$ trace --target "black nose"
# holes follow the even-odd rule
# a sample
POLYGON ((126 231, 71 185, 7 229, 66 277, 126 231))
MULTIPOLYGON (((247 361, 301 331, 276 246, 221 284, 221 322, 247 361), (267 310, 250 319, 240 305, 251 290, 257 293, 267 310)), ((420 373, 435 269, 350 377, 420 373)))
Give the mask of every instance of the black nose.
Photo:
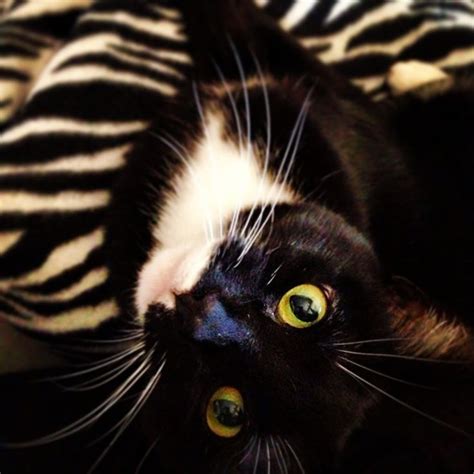
POLYGON ((216 295, 209 295, 201 299, 195 299, 190 293, 176 296, 176 304, 177 318, 182 318, 179 322, 181 329, 187 337, 191 338, 197 342, 215 344, 213 345, 224 346, 231 344, 248 344, 252 337, 252 332, 249 326, 232 315, 216 295))

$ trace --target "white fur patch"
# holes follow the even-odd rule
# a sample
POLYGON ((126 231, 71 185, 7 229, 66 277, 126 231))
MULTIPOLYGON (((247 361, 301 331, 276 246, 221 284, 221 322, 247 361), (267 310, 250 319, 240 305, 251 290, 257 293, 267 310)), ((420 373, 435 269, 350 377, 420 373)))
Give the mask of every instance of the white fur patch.
POLYGON ((161 205, 161 212, 153 233, 157 243, 140 274, 136 294, 136 305, 141 317, 151 303, 161 303, 170 308, 174 308, 174 295, 190 290, 197 282, 210 261, 217 246, 226 238, 232 218, 240 210, 248 210, 260 204, 269 204, 296 201, 297 195, 287 186, 283 186, 268 172, 264 173, 263 152, 253 147, 241 146, 225 137, 225 117, 215 112, 206 114, 206 131, 189 155, 183 172, 173 183, 174 192, 170 193, 161 205))

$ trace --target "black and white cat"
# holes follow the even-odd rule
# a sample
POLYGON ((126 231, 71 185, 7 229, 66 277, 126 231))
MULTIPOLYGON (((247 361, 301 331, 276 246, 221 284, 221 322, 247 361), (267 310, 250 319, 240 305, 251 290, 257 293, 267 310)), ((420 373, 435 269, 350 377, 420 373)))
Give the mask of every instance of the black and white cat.
MULTIPOLYGON (((142 389, 125 421, 133 421, 128 438, 131 451, 149 447, 141 472, 186 473, 318 473, 351 468, 350 473, 383 465, 384 472, 421 472, 461 472, 473 464, 474 413, 472 403, 473 342, 469 332, 473 270, 471 249, 474 233, 470 204, 474 198, 466 157, 473 148, 470 130, 474 115, 474 89, 441 77, 442 86, 410 92, 391 103, 375 104, 330 69, 316 62, 247 0, 183 2, 195 67, 194 87, 158 112, 156 123, 135 148, 117 193, 107 232, 115 238, 109 252, 117 293, 136 320, 125 368, 128 378, 119 387, 117 397, 135 383, 142 389), (457 315, 458 320, 441 316, 442 311, 457 315)), ((95 466, 99 472, 109 472, 108 463, 128 473, 127 460, 116 452, 95 466)))

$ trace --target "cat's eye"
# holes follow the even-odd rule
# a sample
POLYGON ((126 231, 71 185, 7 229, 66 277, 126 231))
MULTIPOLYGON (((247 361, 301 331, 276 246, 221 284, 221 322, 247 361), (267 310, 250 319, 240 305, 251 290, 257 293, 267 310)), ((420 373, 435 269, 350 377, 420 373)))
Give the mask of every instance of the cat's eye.
POLYGON ((209 429, 217 436, 225 438, 231 438, 237 435, 242 429, 244 421, 244 407, 243 398, 240 392, 236 389, 232 387, 221 387, 213 394, 208 403, 206 413, 206 419, 209 429))
POLYGON ((321 321, 326 316, 328 304, 327 298, 323 290, 316 286, 309 284, 304 284, 295 287, 290 290, 280 299, 277 310, 277 315, 279 320, 284 323, 298 329, 302 329, 307 328, 321 321))

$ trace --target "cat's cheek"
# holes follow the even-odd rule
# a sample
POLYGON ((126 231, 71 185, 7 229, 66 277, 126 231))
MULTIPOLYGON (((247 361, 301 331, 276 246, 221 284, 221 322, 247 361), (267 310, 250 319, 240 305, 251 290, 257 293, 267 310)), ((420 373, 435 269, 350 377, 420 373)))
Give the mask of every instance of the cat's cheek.
POLYGON ((192 243, 191 244, 156 250, 140 272, 135 297, 135 305, 137 309, 139 319, 142 320, 147 308, 152 304, 160 303, 171 310, 175 308, 175 295, 189 291, 195 286, 203 272, 208 267, 217 244, 213 243, 200 244, 192 243))

